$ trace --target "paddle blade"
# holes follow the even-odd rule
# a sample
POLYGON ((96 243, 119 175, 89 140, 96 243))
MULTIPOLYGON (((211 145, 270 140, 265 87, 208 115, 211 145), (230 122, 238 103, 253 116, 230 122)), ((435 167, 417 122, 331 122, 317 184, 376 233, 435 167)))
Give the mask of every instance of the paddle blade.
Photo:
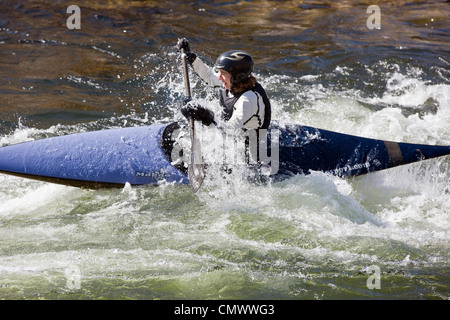
POLYGON ((191 164, 189 165, 188 166, 188 177, 190 182, 191 190, 195 193, 198 191, 202 184, 205 176, 203 164, 191 164))

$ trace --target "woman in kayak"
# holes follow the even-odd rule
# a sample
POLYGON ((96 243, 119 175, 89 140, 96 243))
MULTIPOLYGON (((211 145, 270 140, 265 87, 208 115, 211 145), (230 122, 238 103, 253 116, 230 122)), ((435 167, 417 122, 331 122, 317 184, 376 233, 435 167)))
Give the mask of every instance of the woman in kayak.
MULTIPOLYGON (((186 101, 180 112, 188 119, 199 121, 206 126, 213 124, 218 131, 213 129, 210 136, 210 143, 202 143, 203 155, 212 157, 205 163, 212 164, 221 164, 223 170, 230 173, 237 164, 244 164, 244 168, 251 168, 254 173, 259 172, 264 161, 260 156, 260 141, 264 141, 271 118, 271 109, 270 102, 265 91, 252 74, 254 61, 251 56, 246 52, 239 50, 234 50, 223 53, 217 58, 214 68, 210 68, 190 50, 189 42, 185 39, 180 39, 176 45, 180 52, 183 48, 187 61, 198 75, 211 87, 219 89, 220 115, 216 117, 213 111, 190 101, 186 101)), ((180 130, 176 139, 175 147, 164 148, 170 150, 172 162, 179 170, 185 170, 186 160, 183 156, 187 154, 181 151, 188 149, 188 142, 184 130, 180 130)))
MULTIPOLYGON (((252 74, 254 62, 252 58, 247 52, 239 50, 226 51, 217 58, 214 68, 210 68, 199 59, 195 53, 191 52, 189 42, 183 38, 178 41, 177 46, 178 50, 184 49, 188 61, 197 74, 210 86, 217 88, 221 88, 220 93, 221 118, 224 122, 225 129, 268 129, 271 118, 271 109, 270 102, 265 91, 252 74)), ((188 102, 181 110, 182 114, 187 118, 192 118, 195 120, 200 121, 205 125, 216 124, 214 113, 208 109, 188 102)))

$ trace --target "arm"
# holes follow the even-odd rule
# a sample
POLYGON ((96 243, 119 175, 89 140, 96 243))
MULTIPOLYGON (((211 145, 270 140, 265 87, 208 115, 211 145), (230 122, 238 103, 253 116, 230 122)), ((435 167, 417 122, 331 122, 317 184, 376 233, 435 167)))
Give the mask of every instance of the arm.
POLYGON ((190 47, 189 41, 184 38, 178 40, 177 44, 177 48, 179 52, 183 49, 186 56, 187 60, 194 70, 209 86, 214 87, 221 87, 222 83, 219 79, 219 74, 215 72, 213 68, 211 68, 206 65, 199 59, 195 53, 191 52, 190 47))
POLYGON ((218 77, 218 73, 214 72, 214 69, 209 67, 203 63, 202 59, 201 61, 198 57, 193 61, 192 66, 195 71, 202 79, 204 81, 210 86, 213 87, 220 87, 222 86, 222 82, 220 81, 218 77))

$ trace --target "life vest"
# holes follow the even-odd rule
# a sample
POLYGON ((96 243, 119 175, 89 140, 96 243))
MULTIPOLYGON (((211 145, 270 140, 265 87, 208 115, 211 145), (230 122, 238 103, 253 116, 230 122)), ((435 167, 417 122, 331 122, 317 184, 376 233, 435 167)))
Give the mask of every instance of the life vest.
POLYGON ((271 105, 266 93, 262 86, 257 82, 252 89, 230 96, 228 94, 229 90, 221 90, 220 97, 220 104, 222 107, 222 117, 224 121, 229 121, 233 114, 235 104, 243 93, 250 91, 260 94, 257 97, 257 106, 258 108, 255 114, 249 117, 246 121, 250 121, 254 116, 258 117, 259 128, 255 128, 256 132, 256 149, 249 147, 249 137, 247 136, 245 140, 245 152, 246 162, 249 163, 256 161, 256 166, 253 166, 258 170, 261 164, 260 159, 260 129, 268 129, 271 121, 271 105), (264 119, 259 119, 259 110, 264 106, 264 119), (257 151, 255 155, 251 151, 251 150, 257 151))
MULTIPOLYGON (((271 119, 271 107, 270 102, 265 91, 262 86, 257 82, 254 87, 247 91, 252 91, 259 94, 263 100, 260 103, 259 95, 257 101, 258 105, 258 109, 257 113, 248 119, 249 120, 254 116, 259 117, 259 108, 264 107, 264 119, 259 119, 260 126, 256 129, 268 129, 271 119)), ((224 121, 230 120, 233 114, 234 110, 234 106, 240 97, 244 92, 239 93, 232 96, 228 96, 229 90, 221 90, 220 97, 220 104, 222 108, 222 117, 224 121)))

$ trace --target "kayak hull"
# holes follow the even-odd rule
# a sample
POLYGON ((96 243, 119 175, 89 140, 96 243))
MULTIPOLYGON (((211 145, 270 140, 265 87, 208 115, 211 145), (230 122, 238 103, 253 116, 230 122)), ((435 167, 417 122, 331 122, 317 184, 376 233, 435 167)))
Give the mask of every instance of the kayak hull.
POLYGON ((94 188, 105 187, 122 187, 127 183, 135 185, 151 184, 155 185, 163 181, 185 184, 189 183, 186 175, 176 169, 168 160, 160 145, 161 137, 165 125, 153 125, 149 126, 113 129, 68 135, 27 142, 0 148, 0 172, 11 174, 23 177, 74 186, 94 188))
MULTIPOLYGON (((111 187, 122 187, 128 183, 132 185, 157 185, 164 181, 177 184, 190 184, 186 174, 172 165, 169 153, 161 142, 168 126, 164 124, 147 126, 113 129, 68 135, 21 143, 0 148, 0 172, 32 179, 80 187, 96 188, 111 187)), ((450 146, 436 146, 401 143, 365 138, 299 125, 290 125, 282 127, 274 125, 268 131, 269 142, 276 131, 279 140, 276 178, 309 173, 313 171, 323 171, 339 176, 353 176, 390 168, 400 165, 450 154, 450 146)))

